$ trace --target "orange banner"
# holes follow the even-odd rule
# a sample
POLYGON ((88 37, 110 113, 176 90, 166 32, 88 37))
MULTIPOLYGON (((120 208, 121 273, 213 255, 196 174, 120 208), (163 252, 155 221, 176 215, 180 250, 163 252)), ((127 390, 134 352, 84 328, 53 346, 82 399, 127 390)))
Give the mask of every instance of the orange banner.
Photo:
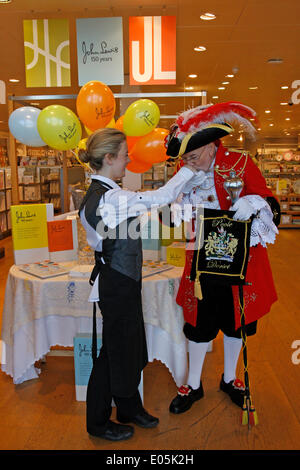
POLYGON ((148 16, 146 17, 129 17, 130 70, 130 85, 153 84, 176 84, 176 16, 153 16, 155 17, 148 16))

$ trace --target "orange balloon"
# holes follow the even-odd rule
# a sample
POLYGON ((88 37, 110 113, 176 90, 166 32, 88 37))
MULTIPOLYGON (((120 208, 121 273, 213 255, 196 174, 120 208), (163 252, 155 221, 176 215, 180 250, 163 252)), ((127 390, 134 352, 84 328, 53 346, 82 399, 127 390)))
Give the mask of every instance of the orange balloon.
MULTIPOLYGON (((141 137, 126 136, 126 139, 129 153, 131 151, 133 147, 140 138, 141 137)), ((123 125, 124 115, 117 120, 114 127, 122 132, 124 132, 123 127, 123 125)))
POLYGON ((80 90, 76 102, 77 113, 80 119, 89 130, 94 131, 100 128, 104 128, 111 120, 114 116, 115 110, 115 98, 110 88, 100 81, 88 81, 80 90))
POLYGON ((165 137, 169 134, 168 130, 161 128, 155 128, 152 132, 144 136, 140 137, 132 149, 131 154, 133 159, 145 163, 152 163, 151 164, 162 162, 169 158, 166 154, 166 149, 164 145, 164 141, 165 137))
POLYGON ((126 168, 130 171, 134 173, 142 173, 148 170, 152 167, 152 164, 150 163, 145 163, 132 159, 126 168))
POLYGON ((123 125, 124 115, 123 115, 116 121, 115 126, 115 128, 123 132, 123 125))
POLYGON ((133 148, 137 142, 140 138, 138 137, 134 137, 126 136, 126 139, 128 148, 128 152, 131 152, 133 148))

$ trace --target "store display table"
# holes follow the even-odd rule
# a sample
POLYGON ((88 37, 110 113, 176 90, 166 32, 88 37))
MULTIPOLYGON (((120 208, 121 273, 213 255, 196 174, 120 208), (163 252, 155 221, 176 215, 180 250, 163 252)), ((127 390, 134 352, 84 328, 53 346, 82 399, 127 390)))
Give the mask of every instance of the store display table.
MULTIPOLYGON (((1 338, 5 345, 5 362, 2 366, 2 370, 13 378, 14 384, 19 384, 27 380, 37 378, 40 371, 34 364, 49 352, 51 347, 58 345, 66 347, 73 346, 73 337, 79 333, 92 333, 92 320, 93 304, 88 302, 90 291, 90 286, 87 278, 77 278, 64 275, 43 280, 22 271, 15 265, 10 268, 7 281, 3 311, 1 338)), ((143 281, 143 288, 142 292, 144 317, 148 349, 149 361, 157 359, 166 365, 178 386, 185 382, 187 369, 187 343, 182 331, 183 323, 182 309, 175 302, 176 297, 183 268, 175 267, 167 271, 147 277, 143 281)), ((101 333, 102 326, 101 315, 97 307, 97 330, 101 333)), ((63 264, 73 266, 69 262, 63 264)))

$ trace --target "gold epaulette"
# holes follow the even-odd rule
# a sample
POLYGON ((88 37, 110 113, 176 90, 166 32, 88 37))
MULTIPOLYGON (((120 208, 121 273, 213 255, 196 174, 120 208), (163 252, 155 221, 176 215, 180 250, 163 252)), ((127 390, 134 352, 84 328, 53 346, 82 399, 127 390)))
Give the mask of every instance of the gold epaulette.
POLYGON ((245 150, 242 150, 233 148, 229 148, 227 149, 231 154, 231 152, 238 153, 241 155, 245 156, 249 155, 251 156, 249 151, 245 150))

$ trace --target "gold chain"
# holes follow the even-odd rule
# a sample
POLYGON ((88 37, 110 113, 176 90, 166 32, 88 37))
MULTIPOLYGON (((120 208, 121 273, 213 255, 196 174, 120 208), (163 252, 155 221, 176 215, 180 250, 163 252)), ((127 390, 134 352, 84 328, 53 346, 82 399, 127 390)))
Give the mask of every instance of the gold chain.
MULTIPOLYGON (((220 173, 227 173, 231 171, 237 166, 240 161, 244 156, 243 154, 234 165, 229 169, 224 170, 220 170, 215 167, 214 169, 218 175, 225 179, 229 176, 228 175, 224 175, 224 176, 220 173)), ((242 175, 241 174, 244 170, 247 163, 248 155, 247 153, 245 160, 245 162, 242 168, 236 176, 242 175)))

